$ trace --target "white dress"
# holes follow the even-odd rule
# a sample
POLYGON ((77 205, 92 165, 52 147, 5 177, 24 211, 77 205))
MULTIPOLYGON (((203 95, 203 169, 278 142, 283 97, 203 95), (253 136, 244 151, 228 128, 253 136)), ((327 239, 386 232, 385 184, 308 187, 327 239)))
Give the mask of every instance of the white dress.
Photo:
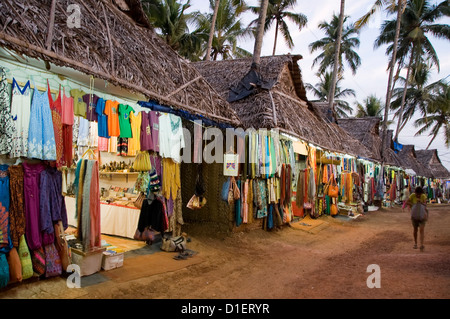
POLYGON ((12 147, 10 157, 14 158, 21 157, 28 157, 28 141, 30 117, 31 103, 31 94, 30 81, 28 81, 22 89, 13 78, 11 101, 11 116, 14 124, 15 130, 12 140, 12 147))

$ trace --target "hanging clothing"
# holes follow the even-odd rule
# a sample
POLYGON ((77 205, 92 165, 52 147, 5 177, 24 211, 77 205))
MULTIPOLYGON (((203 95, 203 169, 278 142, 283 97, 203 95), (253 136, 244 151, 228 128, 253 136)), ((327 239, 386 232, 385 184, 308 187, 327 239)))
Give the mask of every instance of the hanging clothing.
POLYGON ((63 88, 62 105, 62 123, 66 125, 72 126, 74 123, 74 101, 73 97, 69 96, 70 97, 66 96, 65 92, 65 88, 63 88))
POLYGON ((8 174, 8 165, 0 165, 0 254, 5 254, 9 252, 13 247, 13 245, 10 234, 9 212, 10 206, 10 182, 8 174))
POLYGON ((172 158, 175 162, 180 163, 181 161, 181 149, 185 147, 185 142, 184 137, 181 117, 173 114, 164 113, 160 115, 159 120, 159 152, 161 157, 168 158, 172 158))
POLYGON ((117 140, 117 155, 120 156, 127 156, 128 152, 128 138, 123 138, 119 137, 117 140))
POLYGON ((9 93, 6 72, 4 68, 0 66, 0 155, 9 154, 12 150, 12 146, 13 138, 16 134, 15 131, 15 126, 13 122, 11 106, 11 102, 9 93))
POLYGON ((79 124, 78 131, 78 139, 76 143, 79 146, 89 146, 89 132, 90 122, 86 119, 82 117, 78 117, 79 124))
POLYGON ((86 105, 86 119, 89 121, 93 122, 97 122, 98 120, 98 114, 96 110, 96 108, 99 98, 97 95, 93 94, 86 94, 82 97, 83 101, 86 105))
POLYGON ((85 92, 79 89, 71 89, 70 93, 74 100, 74 114, 75 116, 79 116, 83 118, 86 118, 87 105, 86 104, 83 99, 83 98, 86 94, 85 92))
MULTIPOLYGON (((10 157, 14 158, 19 157, 28 157, 28 139, 30 119, 31 103, 31 92, 30 81, 27 81, 22 90, 13 77, 11 100, 11 119, 14 124, 14 131, 9 130, 5 130, 5 134, 15 133, 12 136, 12 144, 10 157)), ((0 125, 8 125, 8 121, 1 124, 0 125)), ((0 136, 4 133, 0 132, 0 136)))
POLYGON ((57 159, 55 137, 53 126, 52 117, 48 95, 49 87, 47 87, 47 91, 42 93, 39 92, 35 83, 34 84, 34 88, 35 86, 31 108, 29 129, 28 144, 28 157, 37 159, 54 161, 57 159))
POLYGON ((75 217, 77 220, 77 238, 82 242, 83 250, 88 251, 101 246, 100 239, 100 207, 99 184, 99 178, 98 161, 94 160, 81 159, 77 164, 75 175, 74 187, 76 199, 75 212, 75 217))
POLYGON ((23 163, 24 177, 25 210, 25 218, 26 222, 25 233, 28 245, 31 250, 35 250, 42 247, 42 242, 40 230, 40 174, 46 168, 42 163, 35 164, 23 163))
POLYGON ((107 114, 108 124, 108 133, 111 137, 113 136, 118 137, 120 134, 119 116, 119 112, 118 108, 119 106, 119 102, 115 101, 107 100, 105 104, 105 110, 104 112, 106 116, 107 114))
POLYGON ((141 120, 140 137, 140 145, 141 151, 148 150, 152 150, 154 149, 153 142, 152 133, 150 112, 146 112, 142 111, 140 112, 141 116, 141 120))
POLYGON ((149 227, 156 231, 160 232, 164 232, 166 230, 164 222, 166 211, 166 207, 164 201, 164 199, 157 195, 153 200, 144 199, 140 212, 138 223, 138 227, 137 227, 140 232, 144 231, 146 227, 149 227))
POLYGON ((137 152, 141 150, 140 137, 141 126, 142 120, 142 112, 137 113, 137 115, 133 112, 131 113, 130 114, 130 119, 132 134, 132 138, 129 138, 128 142, 128 155, 130 156, 134 156, 138 153, 137 152))
POLYGON ((163 158, 162 163, 162 167, 163 171, 162 174, 162 194, 168 201, 171 197, 176 198, 178 191, 181 187, 180 170, 180 164, 175 162, 169 158, 163 158))
POLYGON ((10 178, 10 194, 11 200, 10 205, 9 214, 11 237, 13 244, 13 246, 17 248, 19 245, 21 236, 25 234, 25 230, 24 191, 24 173, 22 165, 12 165, 8 167, 8 171, 10 178))
POLYGON ((119 104, 118 110, 119 114, 119 122, 120 132, 119 137, 124 138, 129 138, 133 137, 130 119, 130 114, 135 111, 134 110, 131 106, 123 104, 119 104))
MULTIPOLYGON (((235 213, 236 227, 238 227, 242 224, 241 207, 241 201, 240 199, 236 199, 235 202, 235 213)), ((241 181, 237 179, 236 184, 238 189, 241 189, 241 181)))
POLYGON ((56 166, 61 167, 65 165, 64 156, 64 147, 62 125, 62 105, 61 88, 60 86, 58 94, 55 100, 53 100, 50 88, 47 80, 48 96, 49 100, 53 126, 54 135, 56 150, 56 166))
MULTIPOLYGON (((62 173, 55 168, 48 167, 40 173, 40 189, 45 191, 40 192, 40 225, 41 232, 48 234, 53 238, 54 236, 54 229, 53 225, 61 220, 65 230, 68 226, 65 202, 62 193, 62 173)), ((47 244, 53 243, 54 240, 49 243, 47 244)))
POLYGON ((98 98, 96 108, 98 127, 98 136, 101 137, 106 138, 110 138, 109 134, 108 133, 108 118, 106 114, 105 116, 105 105, 106 101, 102 98, 98 98))

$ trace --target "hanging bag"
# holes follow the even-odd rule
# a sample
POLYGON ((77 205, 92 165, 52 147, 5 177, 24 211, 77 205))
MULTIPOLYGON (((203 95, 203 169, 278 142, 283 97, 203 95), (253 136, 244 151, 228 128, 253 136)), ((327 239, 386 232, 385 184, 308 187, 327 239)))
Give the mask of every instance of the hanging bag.
POLYGON ((232 178, 227 178, 227 179, 223 184, 222 186, 221 197, 222 200, 228 202, 228 198, 230 187, 230 179, 232 178))
POLYGON ((5 254, 4 253, 0 253, 0 289, 6 287, 9 281, 9 276, 10 278, 9 271, 9 267, 7 259, 5 254))
POLYGON ((428 218, 428 213, 427 209, 425 205, 419 202, 419 203, 416 204, 412 206, 411 211, 411 218, 414 220, 422 222, 422 221, 426 221, 428 218))
POLYGON ((15 247, 14 247, 8 252, 7 256, 7 260, 9 265, 10 279, 10 283, 22 282, 22 269, 19 256, 17 251, 15 247))
POLYGON ((140 192, 139 196, 137 198, 134 202, 133 204, 136 208, 141 209, 143 204, 144 199, 145 201, 146 195, 142 192, 140 192))
POLYGON ((44 246, 45 258, 45 277, 52 277, 57 276, 62 274, 62 269, 61 260, 57 250, 54 244, 53 243, 48 245, 44 246))
POLYGON ((22 235, 20 238, 18 251, 22 269, 22 279, 25 280, 31 278, 33 275, 33 269, 31 255, 28 247, 26 242, 25 235, 22 235))
POLYGON ((337 198, 339 194, 339 188, 334 177, 334 174, 332 174, 330 178, 330 183, 328 189, 328 194, 326 194, 330 197, 337 198))
POLYGON ((146 151, 140 151, 136 157, 134 163, 133 162, 133 167, 135 171, 150 171, 152 167, 151 164, 150 160, 150 156, 148 152, 146 151))

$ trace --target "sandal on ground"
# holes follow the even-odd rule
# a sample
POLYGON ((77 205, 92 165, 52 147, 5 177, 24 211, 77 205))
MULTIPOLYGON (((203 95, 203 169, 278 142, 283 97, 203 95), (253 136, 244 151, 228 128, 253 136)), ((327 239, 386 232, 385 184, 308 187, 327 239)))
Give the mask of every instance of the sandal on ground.
POLYGON ((413 247, 415 249, 419 248, 418 247, 416 243, 413 247))
POLYGON ((420 249, 420 251, 424 251, 424 246, 421 246, 420 249))
POLYGON ((177 255, 173 257, 173 259, 178 260, 186 260, 187 258, 187 256, 185 256, 180 253, 180 254, 177 255))
POLYGON ((189 249, 186 249, 185 251, 181 253, 184 256, 188 257, 192 257, 198 253, 194 251, 189 249))

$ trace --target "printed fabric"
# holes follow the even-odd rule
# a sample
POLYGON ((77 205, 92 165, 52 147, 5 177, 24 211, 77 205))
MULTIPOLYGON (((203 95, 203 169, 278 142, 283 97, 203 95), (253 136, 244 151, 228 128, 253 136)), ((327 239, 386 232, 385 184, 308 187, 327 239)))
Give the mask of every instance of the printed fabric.
POLYGON ((13 137, 15 134, 15 130, 13 122, 11 116, 11 108, 10 99, 8 91, 8 87, 7 78, 6 74, 5 69, 0 66, 0 155, 4 155, 10 153, 12 149, 12 145, 13 137))
POLYGON ((14 134, 12 140, 12 147, 10 157, 14 158, 21 157, 26 157, 28 154, 28 138, 31 104, 31 94, 30 81, 27 82, 23 88, 20 88, 15 79, 13 79, 11 102, 11 118, 14 123, 14 134))

